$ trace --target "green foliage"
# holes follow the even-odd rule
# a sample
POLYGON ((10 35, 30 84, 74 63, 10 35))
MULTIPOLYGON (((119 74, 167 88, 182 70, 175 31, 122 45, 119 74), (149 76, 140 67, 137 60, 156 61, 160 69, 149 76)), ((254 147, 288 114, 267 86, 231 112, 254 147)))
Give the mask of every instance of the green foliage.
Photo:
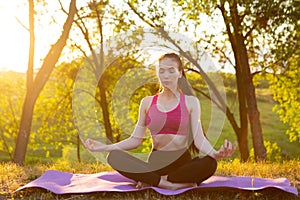
MULTIPOLYGON (((267 157, 267 161, 272 162, 280 162, 282 161, 282 157, 281 155, 282 151, 281 149, 276 142, 273 143, 267 140, 264 140, 264 145, 266 149, 267 157)), ((250 160, 255 161, 254 150, 255 149, 251 148, 250 153, 250 160)))
POLYGON ((73 70, 77 68, 79 63, 74 61, 75 62, 61 64, 52 74, 50 79, 41 94, 36 103, 32 128, 32 134, 30 138, 29 150, 29 154, 34 154, 34 151, 39 151, 46 157, 61 155, 61 151, 64 145, 73 144, 77 144, 77 132, 73 124, 72 103, 72 92, 74 80, 70 79, 71 73, 73 70))
POLYGON ((264 89, 268 89, 269 87, 269 82, 268 78, 269 76, 268 74, 264 75, 265 74, 261 75, 263 74, 256 74, 253 78, 253 82, 255 87, 257 88, 264 89))
POLYGON ((152 148, 152 141, 150 137, 150 136, 146 138, 146 140, 145 138, 142 144, 143 148, 141 149, 141 153, 146 153, 151 152, 152 148))
POLYGON ((24 74, 20 73, 10 72, 0 72, 0 92, 1 90, 0 97, 1 101, 0 102, 0 109, 1 113, 0 118, 0 155, 4 155, 9 157, 11 160, 15 141, 16 135, 18 131, 19 127, 21 111, 24 95, 25 87, 25 78, 24 74))
POLYGON ((278 103, 278 104, 274 106, 274 111, 280 115, 280 119, 285 123, 289 125, 289 128, 286 133, 289 135, 290 141, 295 141, 300 142, 300 109, 299 111, 300 105, 300 78, 299 80, 300 74, 300 70, 299 66, 300 62, 299 56, 297 55, 291 59, 289 63, 289 67, 282 73, 275 76, 271 77, 271 84, 272 82, 271 88, 273 92, 274 98, 278 103))
MULTIPOLYGON (((101 89, 105 88, 106 92, 106 96, 108 104, 110 115, 110 120, 112 127, 114 135, 114 142, 120 141, 120 140, 128 137, 132 132, 137 121, 139 106, 141 101, 145 96, 153 94, 153 85, 149 83, 149 79, 153 76, 152 72, 141 67, 142 63, 136 60, 131 56, 117 57, 105 70, 102 75, 100 80, 101 84, 101 89)), ((97 106, 97 110, 99 122, 100 124, 102 121, 102 111, 100 107, 101 106, 97 106)), ((100 96, 99 95, 99 88, 97 88, 97 92, 96 97, 100 96)), ((110 60, 109 56, 111 55, 107 55, 106 59, 110 60)))
MULTIPOLYGON (((74 127, 64 125, 73 123, 72 114, 69 105, 70 103, 67 97, 67 93, 72 91, 72 81, 76 74, 79 63, 72 65, 68 64, 64 64, 58 67, 51 77, 51 81, 49 82, 37 103, 34 121, 34 128, 29 149, 29 154, 27 162, 32 163, 38 162, 42 160, 46 160, 47 152, 50 159, 63 156, 67 159, 74 161, 76 160, 76 134, 71 131, 75 131, 74 127), (67 77, 71 80, 65 80, 61 77, 67 77), (38 159, 36 155, 40 156, 38 159)), ((113 91, 116 84, 121 77, 127 74, 128 78, 128 86, 134 82, 136 74, 126 73, 126 69, 131 69, 122 65, 129 60, 123 62, 120 60, 119 64, 115 64, 115 67, 108 68, 103 77, 106 81, 109 91, 113 91)), ((141 99, 147 95, 151 95, 158 91, 157 85, 150 85, 140 86, 131 96, 127 109, 129 109, 129 115, 134 123, 137 119, 138 107, 141 99)), ((272 119, 272 114, 265 110, 267 105, 263 104, 262 114, 266 114, 263 118, 263 124, 265 132, 270 132, 273 134, 281 134, 285 129, 280 130, 276 133, 273 131, 279 129, 277 125, 273 129, 269 130, 269 126, 273 123, 279 124, 272 119)), ((205 127, 209 124, 210 115, 209 104, 200 94, 201 104, 203 108, 203 123, 205 127)), ((128 137, 128 133, 124 131, 126 129, 119 130, 119 124, 113 125, 116 141, 119 136, 119 140, 128 137)), ((201 86, 201 82, 196 74, 191 73, 187 75, 193 84, 204 89, 205 83, 201 86)), ((141 152, 148 152, 151 147, 151 141, 149 137, 145 139, 142 146, 136 151, 141 152)), ((223 74, 224 79, 224 83, 229 89, 234 82, 234 74, 223 74)), ((225 138, 229 138, 232 132, 229 125, 225 125, 224 130, 225 138)), ((281 144, 284 139, 280 139, 277 143, 280 148, 287 152, 286 146, 291 146, 291 144, 281 144)), ((83 161, 88 158, 92 155, 85 151, 81 151, 83 161)), ((268 136, 268 140, 277 141, 273 136, 268 136)), ((126 116, 120 118, 126 126, 126 116)), ((122 87, 123 94, 130 87, 122 87)), ((127 127, 130 133, 134 127, 127 125, 127 127)), ((219 141, 223 141, 223 135, 222 137, 219 141)), ((274 155, 272 160, 276 160, 274 155)), ((277 137, 284 138, 278 135, 277 137)), ((139 77, 143 76, 141 73, 139 77)), ((135 65, 129 65, 132 67, 135 65)), ((287 153, 290 154, 289 150, 287 153)), ((17 94, 17 92, 12 93, 17 94)), ((108 95, 110 100, 110 95, 108 95)))
POLYGON ((287 11, 289 14, 289 18, 286 20, 291 23, 289 27, 288 25, 282 27, 283 30, 279 36, 275 47, 273 51, 275 55, 274 64, 276 66, 280 66, 275 72, 274 76, 269 78, 271 85, 272 93, 273 91, 274 100, 278 102, 278 104, 274 106, 274 111, 279 114, 281 120, 285 123, 289 125, 289 129, 286 132, 289 137, 290 141, 295 141, 300 143, 300 113, 299 109, 300 105, 300 86, 299 88, 300 82, 299 78, 300 76, 300 72, 299 65, 300 67, 299 47, 300 43, 299 42, 300 34, 299 23, 299 19, 300 1, 293 1, 292 3, 293 7, 287 11), (283 34, 287 32, 290 34, 283 34))
MULTIPOLYGON (((30 137, 29 154, 34 155, 38 154, 42 157, 53 157, 62 155, 66 158, 74 159, 77 140, 77 131, 73 123, 72 102, 73 98, 72 94, 74 83, 78 70, 89 62, 89 51, 82 53, 88 58, 84 61, 79 58, 70 63, 63 63, 56 68, 38 100, 35 109, 32 132, 30 137)), ((134 92, 129 90, 131 85, 137 83, 137 77, 144 78, 153 77, 153 71, 148 71, 144 74, 143 62, 137 55, 140 50, 140 42, 144 39, 142 35, 133 35, 118 42, 123 49, 113 49, 105 55, 105 61, 113 60, 103 74, 102 79, 102 87, 106 89, 108 102, 113 102, 117 111, 113 109, 112 103, 108 103, 115 142, 127 137, 133 130, 133 124, 137 121, 139 103, 144 96, 151 95, 158 91, 158 86, 152 83, 148 83, 137 87, 134 92), (127 80, 126 84, 121 85, 122 91, 119 95, 129 99, 126 103, 112 96, 120 79, 125 77, 127 80), (129 71, 135 68, 142 71, 129 71), (115 55, 119 55, 117 59, 113 59, 115 55), (126 49, 131 53, 125 54, 126 49)), ((268 64, 277 53, 278 57, 289 58, 285 53, 298 48, 287 48, 286 43, 295 43, 295 22, 298 18, 299 2, 258 0, 254 1, 239 1, 238 9, 240 16, 243 16, 244 34, 248 31, 253 30, 248 36, 254 37, 248 40, 251 66, 257 70, 275 63, 268 64), (266 54, 262 52, 262 47, 280 50, 266 54), (272 42, 275 37, 277 43, 272 42), (281 24, 285 23, 286 27, 281 24)), ((212 55, 221 60, 231 57, 231 51, 227 49, 229 45, 223 26, 214 27, 210 26, 201 31, 200 26, 207 19, 204 13, 213 18, 217 16, 215 10, 219 2, 215 0, 195 1, 167 1, 173 3, 167 13, 165 9, 166 1, 159 0, 147 2, 136 0, 130 2, 152 27, 163 27, 170 30, 180 32, 184 31, 195 36, 197 40, 195 45, 212 52, 218 52, 220 55, 212 55), (208 33, 209 29, 218 30, 218 34, 208 33)), ((108 1, 104 1, 104 5, 99 3, 96 7, 91 4, 78 9, 78 13, 82 20, 77 20, 76 25, 86 31, 84 37, 88 37, 92 48, 98 49, 100 39, 98 19, 96 15, 98 11, 105 31, 104 37, 125 32, 144 25, 136 16, 128 6, 113 7, 108 1), (85 22, 86 27, 82 28, 85 22)), ((1 110, 0 123, 0 147, 6 155, 11 155, 15 137, 18 128, 22 102, 25 91, 24 75, 16 77, 0 75, 1 100, 0 105, 1 110)), ((280 115, 282 120, 290 125, 288 132, 291 141, 299 140, 299 101, 299 86, 299 76, 298 61, 294 61, 286 72, 279 76, 275 76, 273 82, 274 97, 279 104, 275 109, 280 115)), ((235 74, 221 74, 229 98, 236 98, 236 91, 235 74)), ((99 90, 96 90, 96 98, 89 102, 81 102, 87 107, 96 104, 97 122, 103 127, 103 119, 99 103, 99 90)), ((200 76, 189 72, 188 77, 194 87, 207 92, 207 86, 200 76)), ((268 84, 264 79, 256 75, 254 81, 257 87, 267 88, 268 84)), ((141 152, 149 151, 151 143, 149 138, 143 142, 141 152)), ((271 143, 267 143, 271 155, 278 154, 279 150, 271 143)), ((71 36, 72 41, 83 41, 78 39, 80 30, 74 28, 75 37, 71 36)), ((79 47, 80 54, 85 44, 77 44, 69 48, 77 56, 74 46, 79 47)), ((86 134, 94 134, 92 127, 86 124, 86 134)), ((276 156, 271 156, 270 159, 277 160, 276 156)), ((228 5, 233 1, 223 1, 228 5)), ((228 124, 227 132, 232 132, 228 124)), ((113 36, 111 40, 117 39, 113 36)))
MULTIPOLYGON (((170 30, 184 30, 191 35, 198 39, 196 45, 201 46, 204 42, 204 48, 209 51, 218 53, 213 56, 221 61, 223 65, 231 65, 235 67, 239 67, 249 63, 250 66, 249 71, 254 72, 266 71, 278 67, 278 65, 273 65, 273 58, 277 55, 271 50, 282 47, 276 44, 284 44, 284 40, 295 44, 294 29, 298 22, 294 20, 299 11, 296 11, 294 1, 270 1, 266 0, 246 1, 202 1, 202 3, 191 1, 173 1, 174 8, 169 11, 181 16, 179 22, 176 18, 171 21, 178 25, 177 29, 170 30), (218 27, 213 27, 218 29, 218 35, 212 30, 210 34, 206 30, 210 28, 214 30, 210 24, 202 30, 200 26, 202 22, 200 16, 204 12, 214 20, 220 22, 220 18, 223 18, 223 26, 218 23, 218 27), (238 52, 244 48, 239 49, 238 47, 245 47, 246 53, 238 52), (235 61, 231 60, 234 51, 235 61), (222 16, 218 15, 217 11, 221 11, 222 16), (242 54, 243 57, 237 56, 242 54)), ((143 14, 141 18, 146 22, 151 12, 154 17, 156 13, 149 9, 145 18, 143 14)), ((231 97, 235 97, 235 90, 226 90, 231 97)), ((172 23, 165 23, 163 28, 167 29, 172 27, 172 23)), ((267 82, 255 82, 256 86, 264 84, 267 88, 267 82)), ((158 28, 161 27, 159 23, 152 23, 151 25, 158 28)), ((260 127, 260 119, 256 118, 256 125, 260 127)), ((249 74, 250 83, 252 84, 252 76, 249 74)), ((254 136, 253 140, 261 139, 254 136)), ((277 64, 286 60, 281 59, 277 64)), ((248 106, 254 105, 248 102, 248 106)), ((135 9, 140 7, 136 4, 135 9)), ((250 109, 255 109, 255 107, 250 107, 250 109)), ((134 3, 138 4, 139 0, 134 3)), ((207 20, 206 16, 202 17, 207 20)), ((197 51, 197 59, 199 55, 197 51)), ((251 96, 255 96, 254 92, 251 96)))

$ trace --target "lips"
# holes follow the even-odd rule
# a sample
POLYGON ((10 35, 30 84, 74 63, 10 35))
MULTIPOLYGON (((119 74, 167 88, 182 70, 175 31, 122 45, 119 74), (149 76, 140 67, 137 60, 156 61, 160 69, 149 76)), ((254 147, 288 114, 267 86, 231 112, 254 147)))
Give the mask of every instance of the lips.
POLYGON ((162 84, 169 84, 171 82, 169 81, 162 81, 162 84))

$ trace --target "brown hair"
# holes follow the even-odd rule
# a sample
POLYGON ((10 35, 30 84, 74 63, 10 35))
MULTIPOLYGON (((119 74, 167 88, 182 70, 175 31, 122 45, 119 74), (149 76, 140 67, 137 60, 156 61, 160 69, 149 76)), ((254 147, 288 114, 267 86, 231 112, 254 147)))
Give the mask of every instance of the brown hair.
MULTIPOLYGON (((181 71, 182 75, 181 78, 178 79, 178 87, 181 92, 186 95, 195 96, 194 92, 191 86, 186 78, 186 74, 185 74, 182 62, 180 56, 175 53, 167 53, 165 54, 164 54, 158 59, 158 63, 159 62, 164 59, 167 58, 171 59, 177 62, 178 66, 178 70, 181 71)), ((193 135, 191 130, 189 130, 189 140, 188 138, 189 150, 193 153, 199 153, 199 151, 196 147, 193 140, 193 135)))
POLYGON ((174 60, 178 65, 178 70, 181 71, 182 75, 182 77, 178 79, 178 86, 181 92, 186 95, 190 95, 195 96, 192 88, 186 78, 186 77, 183 66, 181 59, 176 53, 165 53, 167 54, 163 54, 158 60, 158 62, 159 62, 164 59, 167 58, 174 60))

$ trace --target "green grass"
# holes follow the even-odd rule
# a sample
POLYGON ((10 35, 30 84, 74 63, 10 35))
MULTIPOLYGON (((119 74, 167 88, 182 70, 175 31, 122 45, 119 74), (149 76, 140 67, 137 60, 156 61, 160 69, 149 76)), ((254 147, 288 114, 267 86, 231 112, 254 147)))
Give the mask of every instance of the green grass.
MULTIPOLYGON (((217 199, 227 200, 238 199, 279 199, 292 200, 299 199, 297 196, 274 189, 270 189, 259 191, 224 190, 194 190, 186 192, 180 195, 172 196, 164 196, 159 194, 152 190, 146 190, 135 192, 120 193, 116 192, 103 192, 80 195, 56 195, 42 189, 27 189, 14 194, 14 192, 17 188, 28 183, 41 175, 47 170, 54 169, 72 173, 96 173, 102 171, 108 171, 112 170, 109 166, 98 163, 80 163, 64 160, 59 160, 55 162, 43 164, 39 163, 28 165, 21 167, 11 163, 0 163, 0 175, 1 179, 0 186, 0 199, 84 199, 167 199, 204 199, 208 200, 217 199)), ((288 178, 291 184, 296 187, 299 192, 300 186, 300 161, 291 160, 280 163, 240 163, 237 159, 231 162, 225 161, 219 161, 219 163, 216 175, 229 176, 235 175, 268 178, 275 178, 284 177, 288 178)))
MULTIPOLYGON (((263 136, 264 140, 269 141, 278 145, 281 150, 281 155, 283 159, 300 159, 300 144, 297 142, 290 142, 288 136, 286 135, 287 125, 283 124, 280 120, 278 115, 271 110, 275 104, 272 98, 271 93, 269 89, 257 89, 257 95, 258 105, 260 113, 260 118, 263 131, 263 136)), ((214 136, 209 131, 208 136, 215 148, 219 148, 223 143, 226 138, 232 141, 238 140, 228 120, 225 118, 222 120, 222 113, 219 109, 215 114, 213 120, 211 120, 211 103, 207 99, 200 95, 201 111, 201 118, 205 131, 211 122, 212 127, 217 126, 221 126, 220 135, 214 136), (224 125, 219 125, 219 121, 222 124, 224 120, 224 125)), ((44 161, 46 153, 43 149, 36 150, 28 149, 27 153, 26 162, 34 163, 44 161)), ((227 97, 227 104, 234 115, 239 124, 238 111, 238 103, 236 99, 232 97, 227 97)), ((63 152, 60 152, 54 147, 49 144, 45 144, 47 148, 51 153, 51 155, 48 159, 58 158, 62 156, 63 152)), ((252 141, 251 134, 249 126, 248 136, 248 140, 249 148, 252 148, 252 141)), ((9 160, 8 156, 0 153, 0 160, 9 160)), ((233 158, 240 157, 237 150, 233 157, 233 158)), ((143 148, 142 146, 135 151, 140 152, 143 148)), ((72 153, 77 153, 73 151, 72 153)))
MULTIPOLYGON (((269 141, 278 145, 281 150, 282 158, 285 159, 300 159, 300 144, 297 142, 290 142, 287 134, 286 136, 287 125, 283 124, 280 120, 278 115, 272 111, 273 108, 276 103, 273 100, 271 92, 269 89, 257 89, 257 100, 258 108, 260 112, 260 119, 262 127, 264 140, 269 141)), ((214 136, 210 136, 212 141, 216 140, 216 148, 220 147, 223 143, 224 139, 228 139, 232 141, 237 140, 234 132, 231 125, 227 119, 225 119, 224 125, 221 133, 218 138, 214 139, 214 136)), ((200 97, 201 109, 201 118, 203 125, 206 130, 211 122, 211 103, 205 97, 200 97)), ((227 97, 227 104, 232 112, 233 112, 238 124, 239 124, 238 108, 238 100, 231 97, 231 98, 227 97)), ((248 143, 250 148, 252 148, 252 141, 250 128, 249 126, 248 137, 248 143)), ((213 115, 220 115, 215 117, 212 119, 221 119, 221 115, 225 115, 220 111, 213 115)), ((237 157, 238 153, 233 156, 237 157)), ((210 137, 209 133, 208 135, 209 139, 210 137)))
MULTIPOLYGON (((208 200, 215 199, 229 200, 236 199, 282 199, 286 200, 299 198, 293 195, 273 189, 256 192, 252 191, 224 190, 209 190, 190 191, 181 195, 173 196, 163 196, 151 190, 145 190, 137 192, 127 193, 118 193, 114 192, 106 193, 97 193, 81 195, 56 195, 41 189, 29 189, 17 193, 13 193, 17 188, 28 183, 41 175, 47 170, 54 169, 74 173, 96 173, 102 171, 108 171, 112 170, 109 166, 95 162, 95 158, 86 151, 81 151, 83 163, 78 163, 75 156, 76 152, 75 147, 67 147, 62 154, 63 158, 55 157, 41 158, 41 154, 36 154, 32 151, 26 158, 26 163, 24 167, 17 166, 9 162, 4 162, 0 163, 0 199, 204 199, 208 200)), ((279 120, 279 116, 272 111, 275 102, 273 101, 269 90, 258 90, 258 104, 264 139, 272 143, 276 143, 281 149, 281 155, 283 159, 279 162, 253 163, 254 162, 242 163, 238 161, 239 156, 237 151, 233 156, 231 161, 220 161, 217 170, 216 175, 230 175, 252 176, 266 178, 272 178, 287 177, 293 186, 300 189, 300 146, 298 142, 290 143, 285 132, 288 127, 279 120)), ((220 137, 215 138, 216 142, 215 147, 218 148, 223 142, 225 138, 234 141, 236 137, 226 118, 220 137)), ((211 120, 211 109, 210 102, 200 97, 202 113, 201 117, 204 128, 207 128, 211 120)), ((227 98, 228 103, 238 121, 237 111, 238 105, 235 99, 227 98)), ((252 148, 252 140, 249 130, 249 147, 252 148)), ((218 110, 214 119, 221 119, 218 110)))

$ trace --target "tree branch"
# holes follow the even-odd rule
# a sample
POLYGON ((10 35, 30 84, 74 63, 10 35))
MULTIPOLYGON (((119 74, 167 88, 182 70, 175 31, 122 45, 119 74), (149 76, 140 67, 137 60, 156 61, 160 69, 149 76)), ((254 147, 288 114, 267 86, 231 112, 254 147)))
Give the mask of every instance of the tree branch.
POLYGON ((257 26, 256 24, 252 26, 249 31, 245 34, 244 38, 245 40, 251 35, 253 31, 257 26))
POLYGON ((65 22, 63 27, 63 31, 60 37, 56 42, 51 48, 46 56, 42 65, 38 73, 37 74, 34 82, 38 84, 34 84, 33 93, 35 99, 38 95, 44 86, 57 62, 64 47, 68 38, 71 27, 73 22, 74 16, 76 12, 76 0, 71 0, 69 8, 69 14, 65 22))
POLYGON ((28 31, 30 31, 30 28, 26 27, 16 16, 15 18, 20 25, 28 31))
POLYGON ((140 14, 141 13, 137 11, 132 4, 128 1, 126 1, 127 4, 134 13, 147 24, 151 27, 154 28, 155 28, 155 24, 151 23, 149 20, 145 19, 145 17, 140 14))

